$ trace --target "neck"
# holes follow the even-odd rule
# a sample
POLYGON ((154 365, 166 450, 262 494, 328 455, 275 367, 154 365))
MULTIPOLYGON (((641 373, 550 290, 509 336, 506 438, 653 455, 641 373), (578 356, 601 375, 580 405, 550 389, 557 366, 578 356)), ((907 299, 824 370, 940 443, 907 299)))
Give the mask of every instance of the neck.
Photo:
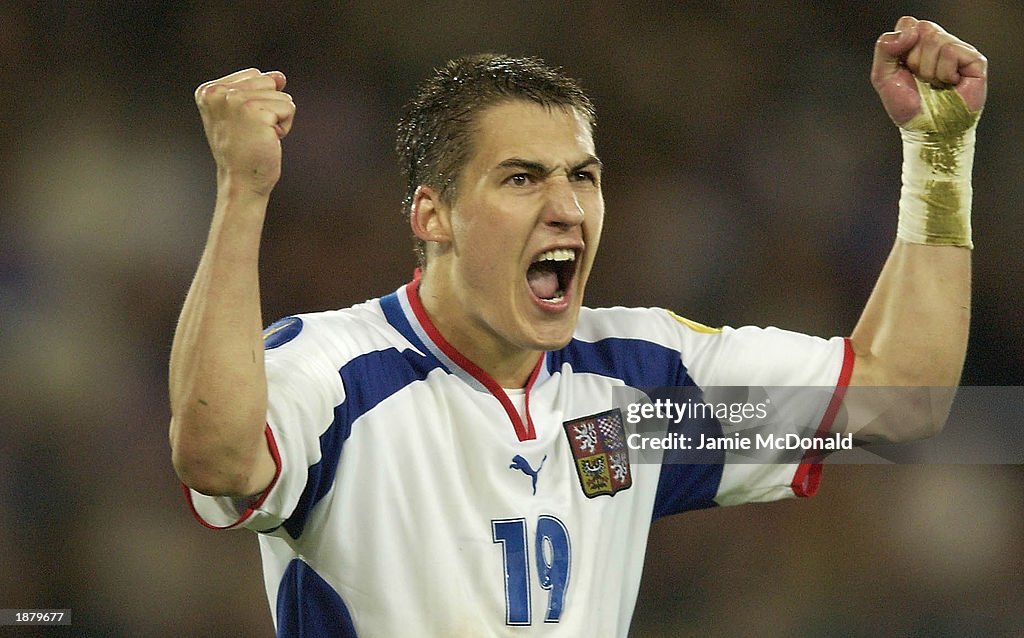
POLYGON ((460 302, 451 295, 446 293, 445 286, 434 280, 424 271, 417 292, 429 319, 444 340, 460 354, 482 370, 503 388, 524 388, 543 352, 515 347, 495 333, 487 326, 475 321, 465 313, 460 302))

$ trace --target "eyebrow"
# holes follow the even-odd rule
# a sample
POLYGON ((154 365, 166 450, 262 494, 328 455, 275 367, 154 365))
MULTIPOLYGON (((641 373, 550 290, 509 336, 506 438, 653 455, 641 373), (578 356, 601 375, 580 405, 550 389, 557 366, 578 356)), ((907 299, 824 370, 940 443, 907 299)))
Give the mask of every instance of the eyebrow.
MULTIPOLYGON (((542 176, 548 176, 554 173, 558 167, 549 167, 541 162, 513 157, 500 162, 496 167, 500 169, 516 168, 542 176)), ((569 168, 567 172, 569 174, 577 172, 591 166, 597 166, 599 170, 603 168, 603 164, 600 159, 593 155, 589 155, 583 161, 569 168)))

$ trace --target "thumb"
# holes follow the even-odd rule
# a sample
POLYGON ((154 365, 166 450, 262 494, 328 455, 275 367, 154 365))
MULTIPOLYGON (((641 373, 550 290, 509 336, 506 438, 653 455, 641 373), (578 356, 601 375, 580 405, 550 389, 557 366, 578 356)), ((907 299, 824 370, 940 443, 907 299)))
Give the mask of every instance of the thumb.
POLYGON ((904 61, 908 53, 913 49, 920 37, 918 29, 910 28, 883 34, 876 43, 871 73, 871 81, 891 119, 898 125, 902 125, 920 110, 920 98, 913 74, 906 66, 904 61))
POLYGON ((876 42, 872 65, 871 80, 876 89, 883 85, 905 69, 902 64, 902 59, 913 47, 919 37, 916 29, 909 30, 898 30, 882 34, 876 42))

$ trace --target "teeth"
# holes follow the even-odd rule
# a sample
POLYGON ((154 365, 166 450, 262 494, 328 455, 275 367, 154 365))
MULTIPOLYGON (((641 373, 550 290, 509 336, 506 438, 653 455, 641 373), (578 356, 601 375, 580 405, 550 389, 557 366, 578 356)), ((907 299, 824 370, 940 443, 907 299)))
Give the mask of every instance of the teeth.
POLYGON ((549 299, 545 299, 542 301, 549 303, 557 303, 561 302, 564 298, 564 294, 561 293, 556 295, 556 296, 549 299))
POLYGON ((537 256, 534 262, 547 261, 573 261, 575 258, 575 253, 572 249, 564 248, 549 250, 537 256))

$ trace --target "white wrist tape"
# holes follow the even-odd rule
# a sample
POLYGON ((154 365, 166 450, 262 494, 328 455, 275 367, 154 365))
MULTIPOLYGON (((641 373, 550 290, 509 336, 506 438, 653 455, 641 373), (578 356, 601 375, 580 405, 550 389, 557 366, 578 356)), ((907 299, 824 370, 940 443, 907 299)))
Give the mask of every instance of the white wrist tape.
POLYGON ((976 126, 981 112, 970 112, 960 95, 952 88, 936 89, 915 79, 921 98, 922 112, 901 126, 903 145, 902 183, 897 236, 906 241, 919 244, 965 246, 973 249, 971 233, 972 172, 976 126))

